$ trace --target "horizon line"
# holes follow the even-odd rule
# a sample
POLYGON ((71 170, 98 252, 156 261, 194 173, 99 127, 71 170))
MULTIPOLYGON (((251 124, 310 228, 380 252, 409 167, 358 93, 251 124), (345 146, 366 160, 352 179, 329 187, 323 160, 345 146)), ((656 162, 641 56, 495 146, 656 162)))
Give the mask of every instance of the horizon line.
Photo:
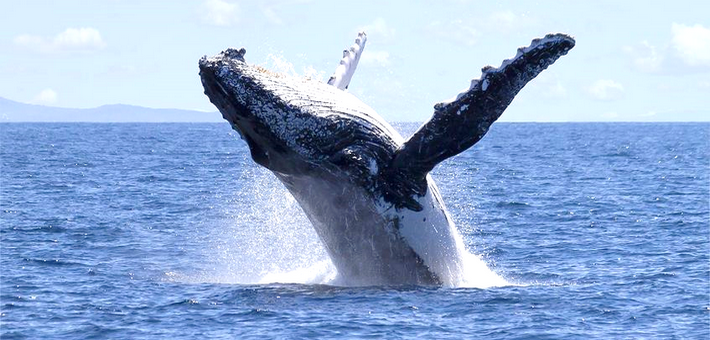
MULTIPOLYGON (((161 121, 139 120, 51 120, 10 120, 5 117, 6 113, 0 113, 0 123, 222 123, 215 121, 220 118, 216 118, 204 120, 167 120, 161 121)), ((6 97, 0 96, 0 100, 3 100, 21 105, 39 107, 48 109, 73 110, 93 110, 113 106, 121 106, 138 108, 152 110, 170 110, 191 112, 198 113, 218 113, 220 110, 209 110, 178 108, 156 107, 151 107, 132 104, 119 103, 98 105, 100 106, 82 108, 78 107, 72 107, 52 106, 44 104, 22 102, 10 99, 6 97)), ((710 113, 705 120, 609 120, 507 120, 505 116, 496 123, 710 123, 710 113)), ((422 123, 429 120, 428 119, 422 120, 387 120, 385 121, 396 123, 422 123)))

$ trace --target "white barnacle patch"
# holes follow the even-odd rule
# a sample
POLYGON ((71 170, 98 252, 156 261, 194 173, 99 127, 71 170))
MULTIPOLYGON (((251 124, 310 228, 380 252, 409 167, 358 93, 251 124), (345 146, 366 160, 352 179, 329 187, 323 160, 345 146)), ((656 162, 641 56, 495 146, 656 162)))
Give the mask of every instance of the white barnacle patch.
POLYGON ((369 169, 370 175, 375 176, 377 175, 379 170, 378 167, 377 162, 376 160, 371 158, 369 161, 369 169))
POLYGON ((458 115, 460 115, 468 109, 469 105, 470 104, 464 104, 460 106, 456 113, 458 115))
POLYGON ((485 79, 484 79, 481 85, 481 89, 482 91, 486 91, 488 87, 489 83, 489 79, 487 78, 485 79))

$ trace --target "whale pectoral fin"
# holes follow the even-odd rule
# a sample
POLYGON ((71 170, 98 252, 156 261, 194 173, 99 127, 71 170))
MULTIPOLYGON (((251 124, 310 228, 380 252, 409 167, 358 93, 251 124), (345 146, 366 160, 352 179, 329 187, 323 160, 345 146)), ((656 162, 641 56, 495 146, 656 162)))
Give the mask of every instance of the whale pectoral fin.
POLYGON ((347 89, 354 73, 362 53, 364 49, 367 38, 366 34, 363 32, 359 32, 354 44, 347 50, 343 50, 343 56, 333 75, 329 78, 328 83, 342 90, 347 89))
POLYGON ((428 184, 426 180, 426 175, 422 176, 414 176, 405 169, 401 169, 388 168, 380 175, 383 180, 379 181, 381 193, 386 201, 391 203, 398 209, 405 208, 414 211, 419 211, 423 210, 423 206, 415 199, 415 196, 424 196, 427 190, 428 184))
POLYGON ((521 89, 541 72, 574 47, 576 41, 566 34, 550 34, 541 39, 535 39, 529 47, 519 48, 516 56, 512 59, 504 61, 498 69, 488 66, 483 68, 480 80, 473 80, 469 89, 461 93, 451 102, 437 104, 432 118, 418 129, 399 149, 393 159, 391 168, 396 172, 406 172, 415 179, 422 180, 438 163, 471 147, 484 136, 493 122, 497 120, 521 89))

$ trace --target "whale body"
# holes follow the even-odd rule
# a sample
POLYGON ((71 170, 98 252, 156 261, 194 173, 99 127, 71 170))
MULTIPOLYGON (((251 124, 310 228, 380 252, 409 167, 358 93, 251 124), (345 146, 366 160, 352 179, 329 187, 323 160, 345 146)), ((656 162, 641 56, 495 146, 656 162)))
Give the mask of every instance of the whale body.
POLYGON ((436 104, 433 116, 408 139, 404 139, 371 108, 346 91, 367 37, 362 32, 351 49, 344 52, 343 59, 328 83, 276 73, 245 62, 245 49, 228 49, 213 57, 202 57, 199 62, 200 75, 205 93, 226 119, 247 143, 254 161, 272 171, 295 198, 312 224, 340 276, 350 285, 379 285, 404 284, 457 286, 462 283, 465 246, 447 211, 437 188, 429 173, 440 162, 467 149, 481 139, 521 89, 531 80, 574 46, 574 39, 564 34, 553 34, 535 40, 527 47, 519 48, 515 57, 504 61, 500 67, 484 67, 480 78, 472 81, 470 87, 450 101, 436 104))

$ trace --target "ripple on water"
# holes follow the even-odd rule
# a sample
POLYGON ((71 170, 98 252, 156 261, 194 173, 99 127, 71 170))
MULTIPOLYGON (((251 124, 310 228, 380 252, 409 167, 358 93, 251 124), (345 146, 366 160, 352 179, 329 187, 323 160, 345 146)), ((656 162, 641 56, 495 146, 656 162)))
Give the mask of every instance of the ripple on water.
POLYGON ((710 191, 710 124, 496 124, 478 145, 436 168, 433 175, 469 249, 489 270, 507 283, 476 288, 418 287, 340 287, 307 282, 327 282, 327 265, 314 266, 326 254, 299 208, 278 183, 250 160, 248 150, 227 124, 0 124, 0 172, 1 186, 0 263, 0 339, 165 338, 492 338, 666 338, 707 339, 710 287, 708 222, 710 191), (300 284, 258 283, 268 274, 283 279, 300 267, 300 284))

